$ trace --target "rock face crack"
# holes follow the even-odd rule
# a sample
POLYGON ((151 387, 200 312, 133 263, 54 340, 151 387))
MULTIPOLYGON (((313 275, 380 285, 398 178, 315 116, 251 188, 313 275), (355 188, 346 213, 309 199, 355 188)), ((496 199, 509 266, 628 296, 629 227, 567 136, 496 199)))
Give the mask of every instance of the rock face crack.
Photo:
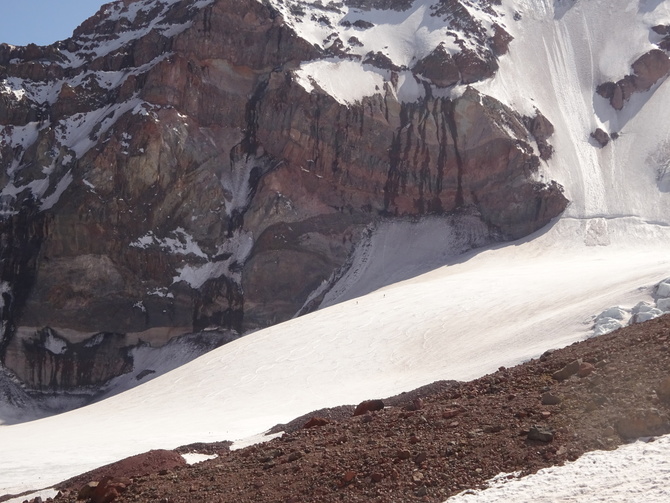
POLYGON ((21 317, 25 303, 34 285, 37 266, 43 240, 46 232, 47 222, 45 215, 40 213, 33 200, 28 198, 23 206, 22 211, 6 219, 0 219, 0 278, 7 287, 2 290, 2 307, 0 321, 0 362, 4 363, 7 348, 11 341, 16 329, 17 322, 21 317))
POLYGON ((454 103, 448 100, 445 104, 444 118, 454 145, 454 153, 457 166, 457 185, 455 203, 458 208, 464 204, 463 189, 463 173, 464 169, 463 164, 463 160, 458 145, 458 131, 456 122, 454 116, 454 103))

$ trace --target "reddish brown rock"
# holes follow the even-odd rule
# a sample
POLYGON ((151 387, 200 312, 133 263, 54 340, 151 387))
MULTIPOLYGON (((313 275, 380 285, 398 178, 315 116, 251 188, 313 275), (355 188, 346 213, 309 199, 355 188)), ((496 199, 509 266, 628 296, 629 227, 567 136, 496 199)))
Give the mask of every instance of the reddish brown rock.
POLYGON ((448 87, 457 84, 461 78, 459 69, 456 63, 452 57, 446 50, 441 43, 436 49, 423 59, 416 63, 412 70, 416 74, 420 75, 434 84, 439 87, 448 87))
POLYGON ((72 489, 83 491, 91 497, 96 487, 104 480, 109 482, 130 485, 130 478, 145 475, 156 473, 162 470, 170 470, 187 465, 183 457, 174 451, 162 450, 153 450, 142 454, 136 455, 96 469, 73 478, 59 484, 58 488, 63 490, 72 489), (85 483, 92 480, 97 482, 85 483))
POLYGON ((342 477, 342 481, 346 484, 350 483, 356 478, 357 474, 356 472, 352 470, 348 470, 342 477))
POLYGON ((549 429, 545 427, 536 426, 532 426, 529 430, 527 436, 528 439, 547 443, 553 441, 554 437, 554 432, 549 429))
POLYGON ((108 477, 102 479, 94 489, 89 499, 90 503, 110 503, 118 498, 123 493, 127 490, 127 486, 131 483, 129 480, 121 480, 108 477))
POLYGON ((643 92, 648 90, 657 82, 661 79, 668 76, 670 72, 670 57, 662 50, 655 49, 643 55, 635 61, 632 65, 634 80, 634 87, 637 92, 643 92))
POLYGON ((595 371, 596 367, 592 364, 587 362, 582 362, 577 373, 578 377, 583 378, 588 376, 595 371))
POLYGON ((308 428, 321 427, 326 425, 330 423, 327 419, 319 417, 313 417, 307 421, 304 425, 303 428, 310 429, 308 428))
POLYGON ((99 482, 95 481, 91 481, 86 484, 79 489, 77 498, 81 500, 87 500, 91 498, 93 494, 99 483, 99 482))
POLYGON ((634 412, 629 413, 617 420, 615 426, 616 430, 621 437, 627 439, 631 439, 648 436, 661 435, 670 432, 670 424, 667 417, 663 416, 657 409, 642 409, 634 412))
POLYGON ((610 139, 609 134, 600 128, 598 128, 593 132, 592 131, 591 136, 601 148, 605 147, 609 143, 610 139))
POLYGON ((404 449, 397 451, 396 457, 401 460, 406 460, 410 458, 411 456, 411 452, 408 450, 404 449))
POLYGON ((601 84, 596 88, 596 92, 600 95, 609 100, 612 107, 618 110, 622 109, 633 93, 646 92, 660 80, 666 78, 670 73, 670 57, 662 50, 656 48, 641 56, 631 65, 632 73, 625 76, 617 82, 608 82, 601 84))
POLYGON ((404 406, 404 409, 408 411, 417 411, 422 409, 423 407, 423 400, 420 398, 415 398, 415 399, 411 401, 411 402, 404 406))
POLYGON ((457 408, 451 408, 444 410, 441 415, 445 419, 450 419, 459 415, 462 411, 461 409, 457 408))
POLYGON ((353 416, 357 416, 376 411, 383 410, 385 406, 383 400, 366 400, 357 405, 354 411, 353 416))
POLYGON ((537 140, 546 140, 551 137, 554 133, 555 129, 552 123, 538 110, 533 118, 529 120, 529 130, 533 137, 537 140))
POLYGON ((662 380, 656 389, 656 393, 660 400, 666 403, 670 403, 670 376, 662 380))
POLYGON ((558 380, 556 381, 561 381, 565 380, 574 375, 578 372, 582 363, 580 360, 575 360, 565 366, 561 369, 552 374, 553 379, 558 380))

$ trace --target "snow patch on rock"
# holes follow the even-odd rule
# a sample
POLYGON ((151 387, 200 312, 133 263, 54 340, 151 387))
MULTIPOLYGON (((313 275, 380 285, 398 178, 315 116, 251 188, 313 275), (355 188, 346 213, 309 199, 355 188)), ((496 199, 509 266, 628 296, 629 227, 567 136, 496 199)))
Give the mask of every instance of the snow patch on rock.
POLYGON ((181 454, 187 464, 191 465, 203 462, 209 460, 218 458, 218 454, 213 454, 211 455, 193 452, 191 453, 187 453, 181 454))
POLYGON ((180 227, 170 232, 167 237, 159 238, 151 231, 129 244, 132 247, 146 249, 152 246, 155 246, 169 253, 176 255, 192 255, 207 259, 208 255, 204 253, 198 244, 194 239, 185 229, 180 227))
POLYGON ((217 252, 214 257, 204 264, 188 264, 177 270, 178 275, 173 277, 173 284, 183 281, 190 285, 192 288, 197 289, 204 285, 208 280, 218 278, 225 275, 238 283, 241 283, 241 269, 240 264, 243 264, 251 251, 254 243, 252 234, 247 231, 237 230, 230 239, 219 245, 217 252))

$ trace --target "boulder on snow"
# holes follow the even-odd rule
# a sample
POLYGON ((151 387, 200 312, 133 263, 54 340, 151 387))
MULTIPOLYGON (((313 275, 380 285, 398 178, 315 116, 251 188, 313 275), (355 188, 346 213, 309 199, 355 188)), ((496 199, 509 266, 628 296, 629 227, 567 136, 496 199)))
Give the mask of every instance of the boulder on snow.
POLYGON ((510 43, 514 38, 505 30, 501 26, 494 22, 493 26, 494 33, 490 40, 490 44, 493 51, 496 56, 500 56, 506 54, 508 51, 508 47, 510 43))
POLYGON ((553 146, 548 143, 548 138, 552 136, 554 132, 554 125, 537 109, 535 117, 524 116, 524 123, 535 140, 540 154, 540 159, 547 160, 552 157, 554 151, 553 146))
POLYGON ((447 51, 442 43, 435 48, 432 52, 418 62, 413 68, 413 72, 428 80, 438 87, 447 87, 452 86, 458 83, 460 79, 460 72, 453 58, 447 51))
POLYGON ((609 134, 600 128, 598 128, 593 132, 592 131, 591 136, 601 148, 605 147, 609 143, 610 139, 609 134))
POLYGON ((634 80, 634 84, 636 92, 643 92, 649 90, 656 82, 665 77, 670 73, 670 57, 663 51, 659 49, 653 49, 636 60, 632 65, 634 80))

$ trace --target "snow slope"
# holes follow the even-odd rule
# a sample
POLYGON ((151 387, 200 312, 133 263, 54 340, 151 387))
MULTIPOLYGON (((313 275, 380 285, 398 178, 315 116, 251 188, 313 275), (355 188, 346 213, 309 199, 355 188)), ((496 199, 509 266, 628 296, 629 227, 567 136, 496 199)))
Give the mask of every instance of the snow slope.
POLYGON ((506 482, 502 476, 492 488, 478 492, 467 491, 448 499, 448 503, 537 503, 578 502, 605 503, 637 501, 642 500, 649 503, 660 503, 670 500, 670 489, 665 482, 670 474, 670 457, 667 452, 670 447, 670 436, 666 435, 649 443, 641 441, 621 447, 615 451, 597 451, 586 454, 576 461, 563 466, 544 469, 536 474, 506 482))
MULTIPOLYGON (((616 304, 628 308, 651 296, 654 285, 670 275, 670 195, 659 187, 658 167, 670 157, 670 117, 665 111, 670 100, 670 83, 664 82, 643 95, 636 95, 621 112, 615 112, 594 93, 597 83, 626 75, 630 63, 651 47, 645 31, 651 24, 670 23, 670 6, 656 0, 505 0, 506 24, 515 38, 496 78, 477 87, 523 112, 537 107, 555 124, 555 156, 542 170, 563 184, 572 203, 560 221, 524 240, 467 253, 437 257, 443 265, 427 273, 422 264, 408 265, 402 243, 423 239, 440 249, 442 237, 429 225, 423 229, 409 223, 374 241, 393 245, 372 247, 354 278, 346 276, 347 286, 360 295, 312 314, 248 335, 143 385, 90 406, 50 418, 0 428, 0 494, 49 485, 90 468, 155 447, 169 448, 193 442, 242 439, 317 408, 391 395, 439 379, 472 379, 504 365, 508 366, 591 335, 595 316, 616 304), (622 135, 603 150, 589 143, 589 133, 599 126, 622 135), (388 285, 389 267, 402 262, 405 281, 388 285), (511 23, 516 10, 524 22, 511 23)), ((600 501, 601 493, 566 494, 565 501, 600 501)), ((668 462, 667 448, 653 452, 662 471, 668 462)), ((500 497, 484 501, 523 501, 522 496, 500 497)), ((662 496, 645 492, 645 501, 665 501, 662 496)), ((638 487, 619 486, 625 495, 638 487)), ((536 477, 550 479, 559 469, 536 477)), ((591 464, 590 482, 599 477, 591 464)), ((664 439, 643 449, 666 445, 664 439)))
MULTIPOLYGON (((157 447, 173 447, 193 442, 244 438, 318 408, 394 394, 439 379, 471 379, 504 365, 508 366, 589 335, 594 315, 615 304, 632 305, 651 292, 651 287, 670 271, 670 257, 667 251, 670 229, 640 224, 636 243, 646 239, 644 249, 626 241, 601 248, 561 241, 579 232, 580 223, 570 219, 558 222, 551 231, 531 239, 464 257, 463 261, 236 340, 188 364, 129 391, 84 408, 37 421, 0 428, 0 494, 49 485, 80 472, 111 461, 157 447)), ((399 248, 385 252, 403 254, 399 248)))

